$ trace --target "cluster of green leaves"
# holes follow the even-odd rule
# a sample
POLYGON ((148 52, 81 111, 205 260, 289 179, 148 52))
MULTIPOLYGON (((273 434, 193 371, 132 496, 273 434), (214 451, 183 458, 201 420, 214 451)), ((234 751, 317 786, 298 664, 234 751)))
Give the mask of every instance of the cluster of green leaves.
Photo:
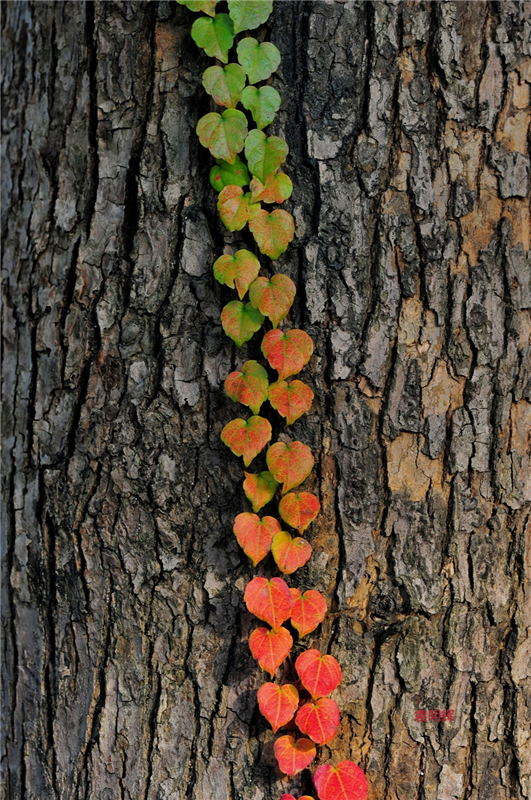
MULTIPOLYGON (((287 275, 262 276, 260 260, 249 250, 243 249, 220 256, 212 266, 216 280, 237 292, 238 298, 224 306, 220 317, 225 333, 240 347, 269 320, 271 326, 260 344, 265 363, 250 359, 225 379, 226 395, 251 410, 251 417, 234 419, 223 427, 220 438, 247 467, 266 448, 267 471, 245 474, 243 488, 253 510, 236 515, 233 530, 238 542, 254 566, 270 554, 282 575, 291 575, 311 558, 312 546, 302 535, 321 510, 317 496, 299 488, 311 472, 315 462, 309 446, 299 441, 271 443, 273 431, 270 421, 259 414, 266 401, 291 425, 311 408, 314 392, 301 380, 286 381, 305 367, 314 352, 312 338, 300 329, 279 330, 278 325, 286 318, 294 302, 296 287, 287 275), (279 495, 278 516, 259 516, 258 512, 279 495), (265 364, 279 375, 272 382, 265 364)), ((191 34, 197 44, 222 63, 206 68, 202 80, 205 90, 224 111, 208 113, 199 120, 196 130, 202 145, 209 149, 216 162, 210 173, 210 183, 219 194, 217 205, 221 220, 229 231, 241 231, 247 224, 261 252, 275 261, 287 248, 296 231, 292 215, 281 209, 267 211, 261 205, 280 204, 292 196, 292 181, 280 170, 289 153, 288 144, 278 136, 267 136, 262 129, 272 122, 282 102, 279 94, 271 85, 256 85, 268 80, 280 65, 280 53, 273 44, 245 36, 236 43, 237 63, 229 63, 229 53, 239 32, 255 29, 267 20, 272 10, 272 0, 228 0, 228 13, 216 13, 216 0, 177 0, 182 6, 207 14, 194 21, 191 34), (248 131, 248 118, 238 107, 239 103, 249 112, 257 128, 248 131)), ((306 768, 316 756, 316 746, 330 742, 339 727, 339 708, 329 695, 341 681, 341 668, 333 657, 311 649, 300 654, 295 663, 299 684, 265 683, 258 692, 259 708, 275 732, 293 721, 303 736, 296 739, 287 733, 276 740, 274 750, 281 771, 291 776, 306 768)), ((256 627, 249 639, 250 652, 272 679, 292 649, 294 633, 301 638, 316 630, 326 615, 326 601, 318 591, 290 588, 282 577, 254 577, 247 585, 243 599, 249 611, 270 627, 256 627)), ((320 800, 365 800, 367 792, 364 774, 353 762, 341 762, 337 768, 319 767, 314 780, 320 800)), ((291 795, 283 795, 284 800, 295 800, 291 795)))

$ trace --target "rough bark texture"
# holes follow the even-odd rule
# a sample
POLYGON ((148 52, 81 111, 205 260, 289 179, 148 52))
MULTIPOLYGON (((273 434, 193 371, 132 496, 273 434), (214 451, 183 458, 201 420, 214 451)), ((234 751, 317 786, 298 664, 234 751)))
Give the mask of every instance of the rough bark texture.
MULTIPOLYGON (((308 777, 284 781, 274 768, 271 731, 256 710, 256 689, 265 679, 248 652, 247 637, 254 624, 242 603, 243 588, 253 573, 231 533, 234 515, 245 508, 241 466, 219 440, 220 429, 238 413, 222 392, 223 379, 233 365, 259 354, 258 337, 238 352, 223 334, 218 314, 232 294, 214 282, 210 266, 226 244, 250 239, 223 231, 207 176, 212 161, 193 133, 197 119, 211 108, 199 81, 210 62, 190 39, 191 12, 170 2, 4 2, 2 6, 3 55, 4 491, 2 630, 5 654, 3 796, 12 800, 277 800, 282 791, 311 790, 308 777)), ((320 752, 319 762, 350 758, 367 769, 371 800, 524 800, 531 796, 531 445, 531 298, 529 244, 530 3, 518 2, 277 2, 266 34, 283 53, 275 82, 284 102, 271 131, 288 139, 297 238, 276 266, 297 281, 298 296, 288 321, 313 335, 316 354, 305 374, 317 394, 312 412, 291 429, 316 453, 317 466, 307 485, 320 495, 323 511, 309 530, 315 556, 293 582, 325 591, 332 613, 309 642, 335 654, 343 666, 340 735, 320 752), (416 722, 415 709, 455 709, 455 722, 416 722)))

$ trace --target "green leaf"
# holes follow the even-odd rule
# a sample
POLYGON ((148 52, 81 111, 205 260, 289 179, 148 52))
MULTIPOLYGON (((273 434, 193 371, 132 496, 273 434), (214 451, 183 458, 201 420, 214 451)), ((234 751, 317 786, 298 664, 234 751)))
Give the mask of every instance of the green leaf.
POLYGON ((252 506, 254 512, 258 511, 264 506, 271 501, 279 484, 268 470, 257 474, 245 473, 246 478, 243 483, 243 488, 246 496, 252 506))
POLYGON ((231 164, 235 164, 236 156, 243 148, 247 133, 247 121, 243 112, 233 109, 228 109, 221 115, 214 112, 203 116, 197 124, 196 131, 202 145, 208 148, 214 157, 225 160, 231 164))
POLYGON ((250 285, 256 278, 260 269, 260 263, 257 257, 249 251, 242 249, 236 252, 233 256, 229 254, 224 254, 217 259, 213 266, 214 276, 218 282, 237 289, 240 301, 247 291, 250 285))
POLYGON ((210 67, 203 72, 202 82, 205 89, 213 98, 215 102, 219 105, 234 109, 241 98, 246 81, 246 76, 244 71, 239 64, 230 63, 226 67, 214 66, 210 67))
POLYGON ((230 231, 234 231, 241 230, 247 223, 249 219, 249 206, 244 197, 243 189, 237 186, 229 185, 220 192, 218 199, 217 206, 221 219, 225 226, 230 231))
POLYGON ((246 30, 251 30, 266 22, 272 12, 273 6, 272 0, 228 0, 229 12, 234 24, 234 32, 237 33, 246 30))
POLYGON ((277 172, 269 176, 264 185, 256 178, 252 179, 250 185, 253 202, 261 201, 267 203, 281 203, 292 195, 293 185, 291 179, 284 173, 277 172))
POLYGON ((249 184, 250 176, 246 165, 237 155, 233 165, 221 159, 217 159, 217 166, 213 167, 210 172, 210 182, 213 188, 219 192, 228 185, 235 185, 243 187, 249 184))
POLYGON ((247 37, 238 42, 237 49, 238 60, 246 72, 250 85, 265 80, 274 72, 278 69, 281 61, 281 56, 279 51, 272 43, 266 42, 259 44, 255 38, 247 37))
POLYGON ((247 86, 243 91, 241 97, 241 101, 244 107, 250 111, 257 126, 260 130, 272 122, 281 104, 281 98, 278 92, 272 86, 264 86, 258 89, 254 86, 247 86))
POLYGON ((277 259, 287 248, 294 236, 295 229, 293 217, 287 212, 276 208, 271 214, 264 210, 260 210, 249 223, 249 227, 259 247, 261 252, 273 259, 277 259))
POLYGON ((184 5, 192 11, 195 12, 203 12, 207 14, 212 17, 215 15, 215 7, 217 3, 217 0, 177 0, 177 4, 184 5))
POLYGON ((233 45, 234 37, 234 30, 231 18, 226 14, 217 14, 212 18, 202 17, 198 19, 193 23, 191 31, 192 37, 198 46, 203 48, 207 54, 212 57, 216 57, 224 63, 228 62, 228 52, 233 45))
POLYGON ((244 200, 248 206, 249 212, 249 221, 251 221, 261 209, 261 204, 256 202, 252 202, 252 195, 250 191, 243 196, 244 200))
POLYGON ((245 141, 245 155, 247 159, 249 169, 253 175, 259 179, 261 183, 265 183, 270 175, 274 173, 287 157, 289 150, 287 143, 281 138, 276 136, 272 136, 268 137, 261 131, 255 129, 250 131, 245 141))
POLYGON ((223 309, 221 315, 221 320, 225 332, 239 347, 245 342, 252 338, 253 334, 261 327, 265 319, 263 315, 249 303, 245 304, 239 301, 230 301, 223 309))

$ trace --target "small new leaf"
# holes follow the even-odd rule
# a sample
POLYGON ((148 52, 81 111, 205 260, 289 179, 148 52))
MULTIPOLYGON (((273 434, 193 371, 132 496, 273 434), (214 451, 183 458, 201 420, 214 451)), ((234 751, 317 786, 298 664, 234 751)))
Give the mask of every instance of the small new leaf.
POLYGON ((298 708, 299 700, 299 693, 295 686, 288 684, 282 686, 272 683, 264 683, 258 691, 257 696, 260 711, 264 717, 268 720, 272 727, 274 734, 281 727, 289 722, 293 717, 298 708))
POLYGON ((320 652, 315 649, 311 649, 302 653, 297 659, 295 665, 298 674, 305 689, 307 689, 314 699, 329 695, 339 684, 341 680, 341 668, 336 659, 330 655, 321 656, 320 652))
POLYGON ((300 371, 309 360, 313 352, 313 342, 310 336, 303 331, 295 329, 284 332, 277 330, 270 331, 264 336, 261 347, 262 352, 272 368, 278 370, 280 381, 300 371))
POLYGON ((275 631, 262 627, 253 631, 249 638, 249 646, 253 656, 258 662, 261 668, 268 672, 272 678, 280 665, 285 659, 289 653, 293 644, 293 640, 291 635, 287 629, 282 627, 275 631))
POLYGON ((257 512, 272 500, 279 484, 268 470, 257 474, 245 473, 246 477, 243 483, 244 493, 251 504, 254 512, 257 512))
POLYGON ((226 334, 239 346, 245 342, 252 338, 253 334, 261 327, 265 319, 263 315, 249 303, 245 304, 239 301, 230 301, 223 309, 221 316, 222 325, 226 334))
POLYGON ((229 12, 234 24, 234 28, 235 34, 244 30, 251 30, 256 28, 266 22, 272 11, 273 7, 273 0, 228 0, 229 12))
POLYGON ((281 203, 292 195, 293 185, 291 180, 286 174, 279 172, 270 175, 264 185, 256 178, 252 179, 250 185, 253 201, 261 201, 267 203, 281 203))
POLYGON ((335 768, 328 764, 318 767, 314 775, 314 783, 320 800, 367 800, 368 794, 368 787, 365 775, 357 765, 350 761, 341 761, 335 768))
POLYGON ((246 81, 246 76, 242 67, 238 64, 231 63, 224 67, 213 66, 206 69, 202 77, 202 83, 208 94, 212 96, 215 102, 219 105, 234 109, 241 98, 246 81))
POLYGON ((291 616, 291 622, 301 637, 313 631, 325 618, 327 607, 324 597, 316 590, 308 590, 298 597, 292 597, 294 601, 291 616))
POLYGON ((267 399, 268 393, 268 376, 266 370, 254 360, 250 360, 243 364, 241 371, 235 371, 229 374, 225 380, 225 391, 230 398, 235 402, 239 402, 246 406, 250 407, 254 415, 259 413, 262 403, 267 399))
POLYGON ((246 554, 251 560, 254 567, 270 552, 272 540, 275 534, 279 532, 281 526, 276 519, 268 515, 262 519, 256 514, 244 512, 236 516, 233 530, 240 545, 246 554))
POLYGON ((258 416, 251 416, 248 420, 240 419, 233 420, 225 425, 221 433, 221 439, 231 450, 237 456, 243 456, 245 466, 249 466, 254 457, 263 449, 272 436, 272 429, 268 420, 258 416))
POLYGON ((320 698, 319 700, 307 703, 302 706, 298 712, 295 721, 301 732, 309 737, 317 744, 322 745, 330 741, 335 735, 339 726, 340 718, 339 709, 336 703, 329 698, 320 698))
POLYGON ((282 492, 283 494, 302 483, 310 473, 314 465, 314 459, 309 447, 299 441, 289 443, 277 442, 268 449, 266 456, 267 465, 270 471, 278 482, 283 484, 282 492))
POLYGON ((284 621, 289 619, 293 603, 289 589, 285 581, 280 578, 267 579, 262 577, 254 577, 247 585, 244 596, 244 601, 249 611, 260 619, 268 623, 274 630, 278 630, 284 621))
POLYGON ((310 559, 312 552, 312 547, 307 541, 300 537, 293 538, 288 532, 284 531, 277 532, 272 540, 271 549, 275 561, 280 571, 286 574, 291 574, 301 567, 310 559))
POLYGON ((281 98, 279 93, 271 86, 264 86, 258 89, 253 86, 248 86, 242 91, 241 100, 243 106, 250 111, 258 129, 261 130, 273 121, 276 113, 280 107, 281 103, 281 98))
POLYGON ((281 320, 288 314, 294 299, 296 292, 296 288, 293 282, 288 276, 281 274, 274 274, 271 279, 264 277, 258 277, 251 285, 249 289, 249 301, 266 316, 270 318, 274 328, 276 328, 281 320))
POLYGON ((177 0, 177 4, 184 5, 192 11, 195 12, 203 12, 207 14, 212 17, 215 15, 215 8, 218 0, 177 0))
MULTIPOLYGON (((282 381, 272 384, 269 389, 269 399, 272 407, 276 409, 280 415, 286 418, 289 426, 305 413, 310 410, 314 395, 312 390, 305 384, 301 381, 295 380, 289 383, 282 381)), ((259 306, 260 310, 265 313, 262 307, 259 306)))
POLYGON ((314 758, 316 754, 315 744, 311 740, 303 738, 296 740, 291 735, 285 735, 276 740, 274 747, 274 752, 281 771, 288 775, 292 776, 300 772, 308 766, 314 758))
POLYGON ((270 213, 264 210, 259 211, 249 223, 249 227, 258 245, 261 252, 274 260, 278 258, 287 248, 294 236, 295 230, 295 225, 292 215, 283 210, 277 209, 270 213))
POLYGON ((237 154, 243 149, 247 133, 247 120, 242 111, 229 108, 221 115, 215 112, 207 114, 200 119, 195 130, 202 145, 208 148, 213 156, 234 165, 237 154))
POLYGON ((241 249, 236 252, 233 256, 229 254, 224 254, 217 259, 213 266, 214 276, 218 282, 237 289, 240 300, 243 298, 250 285, 256 278, 260 269, 260 262, 254 254, 247 250, 241 249))
POLYGON ((257 40, 251 37, 246 37, 239 42, 237 46, 237 54, 239 62, 246 72, 250 85, 267 79, 274 72, 278 69, 281 61, 281 56, 279 51, 272 43, 266 42, 259 44, 257 40))
POLYGON ((229 15, 225 14, 216 14, 213 18, 203 17, 199 18, 193 23, 191 31, 192 37, 198 46, 203 48, 208 55, 217 58, 225 64, 228 60, 228 52, 233 45, 234 37, 234 30, 233 23, 229 15))
MULTIPOLYGON (((212 186, 218 192, 229 185, 234 185, 243 187, 249 184, 250 176, 245 164, 237 155, 233 165, 221 159, 217 159, 217 165, 211 169, 209 179, 212 186)), ((253 202, 258 199, 254 197, 253 202)))
POLYGON ((317 515, 320 509, 320 504, 318 498, 313 494, 306 492, 292 493, 285 495, 280 502, 279 507, 279 512, 283 520, 289 525, 302 533, 309 525, 317 515))
POLYGON ((264 184, 268 177, 275 172, 286 159, 289 152, 289 148, 286 142, 282 138, 275 136, 267 137, 263 131, 254 129, 249 132, 245 142, 245 154, 250 172, 264 184))

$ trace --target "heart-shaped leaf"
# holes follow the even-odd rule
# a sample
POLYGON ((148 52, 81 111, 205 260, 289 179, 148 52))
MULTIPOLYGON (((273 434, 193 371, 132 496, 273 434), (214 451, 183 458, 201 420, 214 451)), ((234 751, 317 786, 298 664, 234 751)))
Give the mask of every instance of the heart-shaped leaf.
POLYGON ((268 137, 260 130, 254 129, 249 132, 245 142, 245 155, 247 159, 249 169, 254 176, 264 183, 271 174, 275 173, 279 166, 284 162, 287 157, 289 150, 287 143, 281 137, 273 136, 268 137))
POLYGON ((288 684, 282 686, 272 683, 264 683, 258 691, 257 696, 260 711, 264 717, 268 720, 272 727, 274 734, 281 727, 290 721, 297 710, 299 702, 299 693, 295 686, 288 684))
POLYGON ((288 276, 281 274, 275 274, 269 279, 265 277, 258 277, 251 285, 249 289, 249 299, 252 304, 261 311, 262 314, 269 317, 275 329, 279 322, 288 314, 294 299, 296 292, 296 288, 293 282, 288 276))
POLYGON ((234 28, 235 34, 244 30, 251 30, 256 28, 267 20, 271 13, 273 8, 273 4, 272 0, 228 0, 229 12, 234 24, 234 28))
POLYGON ((314 781, 320 800, 367 800, 368 788, 366 777, 362 770, 357 765, 350 761, 340 761, 336 768, 328 764, 318 767, 314 775, 314 781))
POLYGON ((279 484, 268 470, 257 474, 245 473, 246 477, 243 483, 244 493, 251 504, 254 512, 258 511, 271 501, 279 484))
POLYGON ((224 188, 220 193, 218 197, 217 206, 221 219, 225 226, 230 231, 241 230, 247 223, 249 219, 249 207, 244 198, 244 193, 242 188, 237 186, 229 185, 224 188))
POLYGON ((268 177, 267 181, 263 184, 256 178, 252 179, 250 185, 253 201, 261 201, 267 203, 281 203, 292 195, 293 185, 291 180, 285 173, 277 172, 268 177))
POLYGON ((281 103, 281 98, 279 93, 271 86, 264 86, 258 89, 253 86, 248 86, 243 91, 241 95, 241 101, 243 106, 250 111, 256 124, 258 129, 261 130, 273 121, 276 113, 280 107, 281 103))
POLYGON ((314 463, 314 459, 309 447, 298 441, 290 443, 277 442, 268 449, 266 459, 269 470, 277 481, 283 484, 282 492, 283 494, 302 483, 312 470, 314 463))
POLYGON ((271 543, 274 536, 280 529, 280 525, 276 519, 270 516, 265 516, 262 520, 255 514, 247 512, 243 512, 236 516, 233 530, 241 547, 252 562, 254 567, 268 554, 271 548, 271 543))
POLYGON ((252 202, 252 194, 253 193, 249 192, 244 195, 244 201, 248 204, 249 217, 249 221, 253 220, 256 215, 261 209, 261 204, 252 202))
POLYGON ((304 565, 310 559, 312 552, 312 547, 307 541, 300 537, 292 538, 288 532, 280 531, 274 537, 271 546, 273 557, 280 571, 286 574, 291 574, 304 565))
POLYGON ((270 213, 262 209, 254 216, 253 220, 249 222, 249 227, 262 253, 275 260, 285 251, 295 235, 295 226, 293 218, 289 213, 281 209, 277 209, 270 213))
MULTIPOLYGON (((233 165, 221 159, 217 159, 217 165, 211 169, 209 179, 212 186, 218 192, 229 185, 234 185, 242 187, 249 184, 250 176, 245 164, 237 155, 233 165)), ((258 198, 252 198, 254 202, 258 198)))
POLYGON ((292 776, 300 772, 308 766, 315 757, 316 753, 315 745, 311 740, 303 738, 296 740, 291 735, 285 735, 278 738, 274 745, 274 752, 281 771, 286 774, 292 776))
POLYGON ((247 133, 247 120, 243 112, 236 109, 229 108, 221 115, 215 112, 207 114, 200 119, 196 127, 196 131, 202 145, 208 148, 214 157, 226 161, 231 164, 235 163, 236 156, 243 148, 247 133))
POLYGON ((192 26, 191 33, 192 37, 198 46, 203 48, 207 54, 212 57, 216 57, 224 63, 228 62, 228 52, 232 46, 234 39, 234 30, 233 23, 229 15, 225 14, 216 14, 213 18, 201 17, 194 22, 192 26))
POLYGON ((340 717, 338 705, 329 698, 322 698, 316 701, 310 702, 303 705, 298 712, 295 721, 301 732, 309 737, 317 744, 323 745, 331 740, 335 735, 339 726, 340 717))
POLYGON ((279 512, 283 520, 289 525, 302 533, 309 525, 317 515, 320 509, 320 504, 318 498, 313 494, 306 492, 290 493, 284 496, 280 502, 279 507, 279 512))
POLYGON ((221 433, 221 439, 231 450, 237 456, 243 456, 245 466, 249 466, 254 457, 264 448, 266 443, 270 440, 272 433, 272 429, 268 420, 258 416, 251 416, 248 420, 240 419, 233 420, 225 425, 221 433))
POLYGON ((310 693, 314 699, 329 695, 339 684, 341 680, 341 668, 336 659, 330 655, 321 656, 320 652, 315 649, 311 649, 302 653, 297 659, 295 665, 297 671, 303 685, 310 693))
POLYGON ((266 371, 257 361, 251 360, 244 363, 240 371, 235 371, 229 374, 225 380, 224 386, 226 394, 235 402, 239 402, 246 406, 250 407, 254 415, 259 413, 262 403, 267 399, 268 393, 268 376, 266 371))
POLYGON ((251 284, 256 278, 260 269, 260 262, 254 254, 247 250, 241 249, 236 252, 233 256, 229 254, 224 254, 217 259, 213 266, 214 276, 219 283, 224 284, 232 288, 236 287, 240 300, 242 299, 251 284))
MULTIPOLYGON (((286 418, 288 425, 292 424, 305 413, 310 410, 314 395, 313 391, 305 384, 299 380, 295 380, 289 383, 282 381, 272 384, 269 389, 269 399, 272 407, 276 409, 280 415, 286 418)), ((262 313, 265 313, 262 306, 258 306, 262 313)))
POLYGON ((255 332, 260 328, 265 319, 262 314, 249 303, 245 304, 239 301, 230 301, 223 309, 221 315, 222 325, 226 334, 239 346, 250 339, 255 332))
POLYGON ((274 330, 267 332, 263 339, 261 347, 262 352, 272 368, 278 370, 280 381, 300 371, 309 360, 313 352, 313 342, 310 336, 303 331, 296 329, 285 331, 274 330))
POLYGON ((324 597, 316 590, 308 590, 295 599, 292 595, 294 602, 291 614, 291 622, 301 637, 313 631, 325 618, 327 607, 324 597))
POLYGON ((242 93, 246 83, 246 76, 242 67, 238 64, 231 63, 224 67, 213 66, 206 69, 202 77, 202 83, 208 94, 212 96, 215 102, 219 105, 234 109, 242 97, 242 93))
POLYGON ((249 638, 249 645, 252 655, 258 662, 261 668, 269 673, 272 678, 280 665, 285 659, 289 653, 293 644, 293 640, 291 635, 287 629, 282 627, 275 631, 262 627, 253 631, 249 638))
POLYGON ((215 8, 218 0, 177 0, 177 4, 184 5, 194 12, 203 12, 207 14, 212 17, 215 15, 215 8))
POLYGON ((289 619, 293 603, 289 588, 283 579, 277 578, 268 579, 261 577, 254 577, 247 585, 244 595, 244 601, 249 611, 260 619, 268 623, 274 630, 278 630, 284 621, 289 619))
POLYGON ((278 69, 281 61, 281 56, 279 51, 273 44, 266 42, 259 44, 257 40, 251 37, 246 37, 239 42, 237 46, 237 54, 239 62, 246 72, 250 85, 267 79, 274 72, 278 69))

